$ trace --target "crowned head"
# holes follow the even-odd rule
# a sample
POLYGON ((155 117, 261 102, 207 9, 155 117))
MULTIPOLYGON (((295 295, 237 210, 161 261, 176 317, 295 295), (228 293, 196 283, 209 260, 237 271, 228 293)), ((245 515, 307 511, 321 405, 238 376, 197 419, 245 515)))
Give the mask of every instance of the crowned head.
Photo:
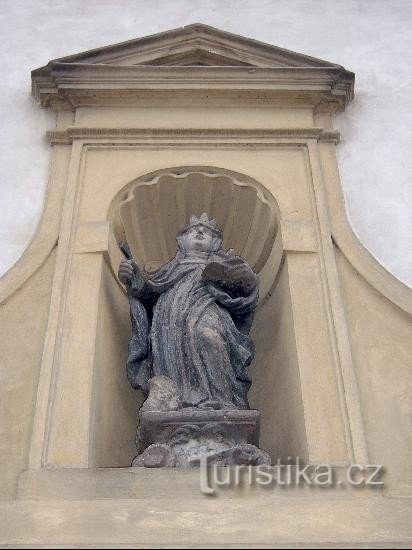
POLYGON ((223 237, 222 232, 215 219, 210 219, 206 213, 202 213, 200 217, 193 215, 190 216, 189 224, 178 234, 177 239, 180 249, 185 252, 189 252, 210 253, 219 250, 223 237))

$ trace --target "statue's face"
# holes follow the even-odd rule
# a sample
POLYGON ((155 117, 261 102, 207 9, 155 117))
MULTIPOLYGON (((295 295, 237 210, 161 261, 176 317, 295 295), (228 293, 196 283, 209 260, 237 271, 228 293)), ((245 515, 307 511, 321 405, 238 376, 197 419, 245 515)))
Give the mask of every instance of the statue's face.
POLYGON ((213 242, 213 235, 211 231, 206 227, 201 225, 197 225, 189 229, 185 234, 185 243, 187 251, 192 251, 209 252, 212 250, 213 242))

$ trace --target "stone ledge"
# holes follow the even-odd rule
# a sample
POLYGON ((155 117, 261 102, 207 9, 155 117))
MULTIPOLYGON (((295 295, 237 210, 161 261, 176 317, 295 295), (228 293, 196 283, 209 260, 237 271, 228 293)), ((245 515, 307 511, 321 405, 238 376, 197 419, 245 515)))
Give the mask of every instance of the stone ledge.
MULTIPOLYGON (((169 502, 174 502, 176 496, 195 501, 206 499, 200 488, 200 471, 197 467, 185 469, 161 468, 156 469, 146 468, 80 468, 34 469, 23 472, 19 478, 17 499, 76 500, 99 500, 122 499, 145 500, 149 498, 164 499, 169 502)), ((308 498, 314 499, 337 498, 366 498, 371 499, 382 498, 382 491, 363 487, 343 488, 337 486, 325 488, 313 486, 267 487, 257 485, 250 487, 241 486, 234 488, 224 488, 219 491, 219 499, 225 500, 244 496, 246 492, 250 497, 257 498, 261 495, 270 495, 276 499, 285 499, 308 498)), ((218 468, 219 479, 223 479, 228 468, 218 468)), ((339 475, 344 475, 346 466, 335 467, 339 475)), ((277 466, 265 467, 266 470, 274 475, 277 466)), ((294 474, 294 466, 292 466, 292 477, 294 474)))
POLYGON ((77 127, 73 126, 63 130, 51 130, 47 132, 47 139, 50 143, 67 145, 72 144, 75 139, 94 141, 121 139, 142 140, 146 143, 147 139, 191 140, 195 139, 214 140, 228 140, 235 142, 242 140, 254 141, 288 139, 297 139, 303 141, 309 139, 330 142, 337 144, 340 139, 340 133, 334 130, 325 130, 319 127, 308 127, 261 129, 227 128, 128 128, 115 127, 111 128, 87 127, 77 127))
POLYGON ((335 498, 326 496, 322 498, 278 497, 270 491, 258 496, 245 495, 241 498, 218 498, 188 499, 178 490, 169 486, 169 498, 152 498, 123 500, 27 501, 4 502, 0 504, 0 540, 3 547, 20 545, 85 547, 105 544, 115 548, 133 544, 133 548, 163 547, 241 547, 283 546, 326 547, 407 547, 411 542, 410 513, 409 499, 383 498, 335 498))

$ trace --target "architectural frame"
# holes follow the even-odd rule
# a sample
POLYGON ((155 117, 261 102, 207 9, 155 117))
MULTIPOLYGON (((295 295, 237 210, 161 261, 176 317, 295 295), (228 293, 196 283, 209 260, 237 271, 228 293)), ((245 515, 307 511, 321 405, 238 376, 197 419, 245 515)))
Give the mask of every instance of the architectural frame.
MULTIPOLYGON (((354 234, 347 219, 335 155, 339 134, 333 130, 331 116, 337 110, 342 109, 353 96, 354 75, 339 66, 260 44, 199 24, 160 35, 57 60, 33 73, 33 92, 42 104, 57 111, 57 129, 47 133, 53 148, 52 166, 43 216, 32 242, 19 261, 0 279, 0 303, 7 303, 43 266, 58 243, 56 265, 35 410, 33 438, 26 471, 19 476, 17 504, 6 510, 18 525, 25 513, 32 517, 31 534, 26 533, 23 543, 45 540, 30 508, 31 498, 40 499, 41 516, 46 517, 54 505, 68 522, 78 517, 68 501, 75 495, 84 511, 90 501, 100 498, 88 485, 100 477, 107 492, 118 483, 118 497, 107 503, 111 528, 118 526, 114 510, 120 508, 131 514, 123 479, 127 473, 106 468, 104 472, 88 467, 87 429, 78 461, 50 460, 44 438, 54 404, 47 397, 57 375, 55 344, 62 334, 62 305, 67 299, 67 263, 72 253, 87 255, 102 264, 114 245, 107 224, 90 222, 81 235, 72 214, 81 180, 78 176, 89 152, 100 148, 180 149, 231 148, 238 151, 295 147, 303 150, 310 167, 314 201, 321 220, 315 245, 321 245, 324 259, 324 286, 328 292, 328 323, 336 333, 335 354, 340 371, 336 373, 340 395, 340 407, 347 406, 345 436, 348 453, 342 463, 354 461, 364 464, 369 460, 355 361, 352 356, 355 352, 347 308, 349 299, 343 290, 340 253, 356 273, 367 282, 367 292, 377 293, 388 301, 390 311, 400 311, 409 319, 412 312, 411 291, 383 268, 363 246, 354 234), (250 128, 243 121, 236 126, 230 118, 220 127, 199 123, 199 118, 178 126, 176 115, 171 115, 170 127, 156 125, 159 119, 154 116, 152 125, 108 124, 104 115, 96 125, 88 123, 102 107, 113 109, 158 109, 165 100, 174 109, 207 107, 210 112, 226 108, 250 109, 250 128), (271 107, 288 111, 279 125, 266 128, 258 111, 271 107), (311 124, 303 116, 295 126, 291 113, 297 110, 313 113, 311 124), (76 487, 70 498, 67 491, 67 482, 76 487), (81 489, 79 480, 86 480, 86 489, 81 489), (166 49, 176 57, 163 56, 166 49), (55 501, 59 488, 63 494, 55 501)), ((331 505, 336 516, 349 507, 357 510, 366 504, 375 508, 356 533, 374 543, 404 540, 406 525, 400 502, 393 503, 364 494, 347 496, 335 505, 317 499, 316 509, 331 505), (372 525, 390 517, 393 530, 371 533, 372 525), (393 528, 393 519, 397 514, 401 517, 393 528)), ((294 259, 311 254, 314 243, 309 233, 301 226, 281 220, 282 249, 294 259)), ((137 473, 132 484, 143 499, 139 506, 143 508, 151 502, 144 496, 146 483, 153 483, 154 496, 159 487, 151 472, 137 473)), ((53 540, 63 544, 75 540, 91 544, 95 542, 82 531, 59 534, 52 528, 53 540)), ((303 536, 306 541, 331 542, 327 529, 321 524, 312 526, 303 536)), ((314 518, 291 497, 282 513, 287 523, 298 508, 304 522, 314 518)), ((345 523, 334 536, 338 543, 353 541, 345 523)), ((279 533, 276 529, 255 537, 252 542, 270 543, 279 533)), ((314 462, 330 459, 315 446, 307 458, 314 462)), ((136 542, 136 532, 130 525, 121 539, 122 543, 136 542)), ((169 512, 170 525, 160 536, 166 543, 176 521, 169 512)), ((195 499, 192 472, 188 484, 188 503, 195 499)), ((194 541, 188 528, 178 542, 183 544, 194 541)), ((174 482, 162 473, 158 476, 175 491, 174 482)), ((99 524, 96 514, 85 514, 96 528, 99 524)), ((161 512, 169 505, 167 499, 154 506, 161 512)), ((154 540, 148 532, 143 532, 143 544, 154 540)), ((199 509, 210 515, 210 505, 202 503, 199 509)), ((288 543, 296 543, 291 533, 284 540, 288 543)), ((14 534, 8 531, 7 540, 15 541, 14 534)), ((98 502, 96 510, 105 508, 98 502)))

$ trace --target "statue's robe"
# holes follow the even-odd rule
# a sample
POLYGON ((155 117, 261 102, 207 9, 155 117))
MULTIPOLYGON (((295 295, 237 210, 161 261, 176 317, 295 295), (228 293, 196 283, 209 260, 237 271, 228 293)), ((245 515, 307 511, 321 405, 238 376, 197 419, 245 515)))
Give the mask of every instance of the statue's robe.
POLYGON ((248 334, 258 298, 258 283, 244 295, 233 296, 215 284, 203 281, 201 275, 207 261, 197 257, 183 256, 179 251, 175 258, 163 267, 140 288, 132 281, 129 290, 132 324, 132 337, 129 350, 128 371, 129 379, 133 386, 145 390, 148 378, 157 375, 165 375, 175 382, 180 391, 183 406, 201 406, 213 402, 221 408, 248 408, 247 393, 251 383, 247 370, 254 354, 253 344, 248 334))

